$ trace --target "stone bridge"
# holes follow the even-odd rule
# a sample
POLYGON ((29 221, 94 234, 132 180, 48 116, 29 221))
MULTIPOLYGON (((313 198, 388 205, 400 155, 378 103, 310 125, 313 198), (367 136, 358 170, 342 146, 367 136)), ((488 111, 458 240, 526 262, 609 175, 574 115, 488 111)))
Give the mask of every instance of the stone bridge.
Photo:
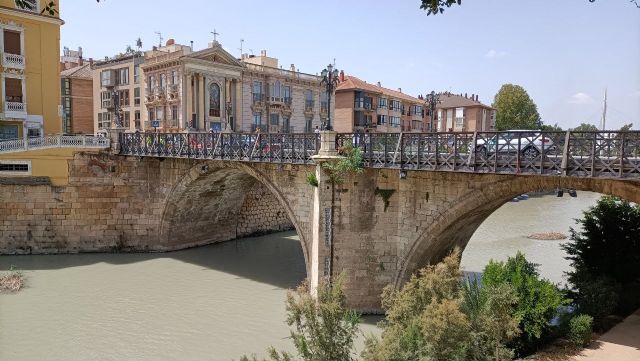
POLYGON ((294 228, 299 236, 311 285, 316 285, 325 277, 345 273, 347 298, 351 306, 366 312, 380 312, 380 293, 385 285, 400 286, 416 269, 440 259, 454 246, 465 247, 473 233, 492 212, 517 195, 538 190, 565 188, 610 194, 640 203, 640 176, 636 155, 638 151, 637 134, 573 139, 574 135, 553 138, 554 146, 540 147, 538 154, 524 154, 521 144, 512 152, 497 141, 491 146, 490 138, 475 134, 460 141, 463 135, 436 135, 436 144, 430 144, 429 135, 395 137, 396 145, 388 141, 389 136, 338 135, 327 133, 321 135, 185 135, 141 134, 121 135, 116 139, 114 152, 78 153, 69 163, 69 185, 61 187, 24 181, 3 179, 0 209, 0 253, 29 253, 107 251, 167 251, 224 241, 255 233, 294 228), (362 174, 352 175, 332 194, 331 185, 319 164, 335 158, 335 146, 344 146, 346 141, 364 148, 366 168, 362 174), (590 140, 588 152, 568 152, 566 143, 590 140), (319 183, 317 187, 307 184, 308 174, 315 174, 319 183), (476 147, 485 143, 485 150, 476 147))

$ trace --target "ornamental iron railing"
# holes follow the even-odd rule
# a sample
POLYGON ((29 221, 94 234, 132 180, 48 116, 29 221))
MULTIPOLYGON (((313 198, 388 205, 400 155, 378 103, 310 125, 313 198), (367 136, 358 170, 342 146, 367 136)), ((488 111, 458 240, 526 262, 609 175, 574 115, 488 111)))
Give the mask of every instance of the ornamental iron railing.
POLYGON ((338 134, 336 138, 336 146, 339 150, 347 144, 360 147, 363 151, 364 166, 376 168, 395 168, 409 170, 451 171, 479 173, 518 174, 561 175, 582 177, 625 178, 640 178, 640 131, 616 132, 612 131, 590 132, 571 132, 508 131, 506 132, 458 132, 436 133, 372 133, 338 134))
MULTIPOLYGON (((336 137, 336 147, 339 153, 347 145, 359 147, 363 150, 364 166, 374 168, 393 168, 407 170, 445 171, 478 173, 559 175, 582 177, 625 178, 640 179, 640 131, 616 132, 612 131, 592 132, 571 132, 509 131, 505 132, 389 133, 339 133, 336 137)), ((313 163, 312 156, 318 153, 320 134, 258 134, 218 133, 125 133, 120 136, 121 154, 128 155, 285 163, 313 163)))
POLYGON ((318 153, 319 134, 250 134, 228 133, 212 133, 125 133, 120 135, 120 154, 127 155, 201 159, 211 159, 258 162, 288 163, 301 164, 313 163, 312 156, 318 153))
POLYGON ((22 152, 23 151, 53 148, 73 147, 74 148, 89 148, 106 149, 110 147, 110 139, 105 137, 101 137, 82 135, 55 135, 51 136, 22 139, 0 140, 0 153, 22 152))

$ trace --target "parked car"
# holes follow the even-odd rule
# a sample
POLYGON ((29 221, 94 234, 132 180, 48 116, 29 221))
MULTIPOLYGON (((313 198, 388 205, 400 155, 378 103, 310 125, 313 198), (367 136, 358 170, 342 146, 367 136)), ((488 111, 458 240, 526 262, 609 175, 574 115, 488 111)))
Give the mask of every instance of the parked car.
POLYGON ((530 159, 535 158, 544 151, 556 150, 556 146, 552 139, 544 135, 540 131, 524 130, 509 130, 508 133, 499 133, 488 139, 478 139, 476 142, 476 152, 484 155, 506 153, 514 153, 519 152, 524 157, 530 159))

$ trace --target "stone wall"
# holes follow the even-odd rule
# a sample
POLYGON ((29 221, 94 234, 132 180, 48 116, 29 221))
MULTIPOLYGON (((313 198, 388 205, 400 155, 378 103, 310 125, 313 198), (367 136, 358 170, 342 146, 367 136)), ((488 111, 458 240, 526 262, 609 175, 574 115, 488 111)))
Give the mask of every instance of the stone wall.
POLYGON ((246 194, 237 220, 236 233, 236 237, 243 237, 253 235, 264 234, 281 231, 294 229, 293 225, 282 205, 265 186, 257 182, 246 194))

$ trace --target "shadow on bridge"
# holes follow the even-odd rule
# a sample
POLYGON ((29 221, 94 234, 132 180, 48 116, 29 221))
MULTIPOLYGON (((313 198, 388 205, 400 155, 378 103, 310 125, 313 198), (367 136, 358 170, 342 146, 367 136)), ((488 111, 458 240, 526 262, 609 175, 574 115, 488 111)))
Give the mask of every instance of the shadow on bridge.
MULTIPOLYGON (((0 257, 0 272, 13 267, 23 271, 45 270, 55 270, 73 267, 83 267, 101 263, 105 263, 113 265, 124 265, 145 262, 150 262, 161 259, 170 259, 199 266, 205 271, 210 270, 236 275, 238 278, 247 279, 281 288, 294 288, 305 279, 306 274, 304 258, 301 246, 295 231, 290 231, 255 237, 250 237, 204 246, 177 251, 162 253, 96 253, 49 255, 5 256, 0 257)), ((96 274, 96 282, 101 277, 96 274)))

